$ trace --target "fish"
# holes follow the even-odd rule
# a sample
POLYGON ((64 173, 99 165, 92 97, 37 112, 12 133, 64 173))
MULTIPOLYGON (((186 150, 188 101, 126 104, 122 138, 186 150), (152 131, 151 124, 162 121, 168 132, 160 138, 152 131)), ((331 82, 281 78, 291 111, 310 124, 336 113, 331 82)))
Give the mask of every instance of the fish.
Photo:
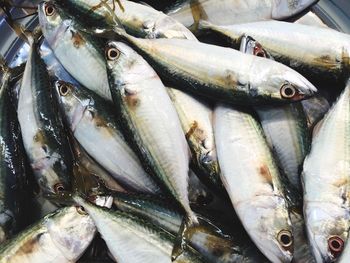
POLYGON ((179 206, 186 212, 186 224, 189 230, 191 225, 197 224, 197 218, 190 206, 188 195, 189 149, 176 111, 167 93, 166 88, 152 67, 137 53, 123 42, 111 41, 106 44, 106 52, 107 70, 109 77, 110 87, 116 111, 120 120, 120 126, 125 137, 139 157, 147 172, 151 173, 165 191, 178 202, 179 206), (144 72, 140 76, 139 72, 144 72), (158 109, 162 109, 161 113, 158 109))
POLYGON ((293 101, 297 101, 311 97, 317 92, 317 89, 305 78, 293 70, 279 63, 267 59, 245 54, 229 48, 225 48, 208 44, 180 39, 142 39, 131 36, 121 29, 116 29, 116 33, 122 37, 151 64, 162 78, 172 83, 177 88, 199 96, 203 96, 213 101, 224 102, 233 105, 250 105, 278 103, 289 103, 293 101))
POLYGON ((310 154, 305 159, 303 168, 302 177, 304 192, 304 213, 307 232, 316 262, 334 262, 340 255, 348 238, 348 231, 350 223, 349 189, 350 181, 349 173, 350 169, 349 143, 350 101, 350 83, 348 83, 346 88, 324 118, 313 138, 310 154))
POLYGON ((324 86, 324 82, 329 83, 339 83, 343 86, 346 82, 349 76, 350 68, 350 35, 328 28, 321 28, 298 24, 279 21, 265 21, 236 25, 218 26, 204 21, 200 26, 201 30, 214 32, 226 38, 233 48, 240 45, 240 40, 243 35, 248 35, 257 41, 273 56, 275 60, 284 64, 292 68, 308 78, 311 82, 317 86, 324 86), (312 41, 310 41, 310 35, 312 35, 312 41), (313 43, 319 43, 317 46, 313 43))
POLYGON ((73 163, 73 157, 65 128, 62 122, 61 117, 58 113, 58 107, 53 94, 53 87, 44 63, 40 57, 36 40, 32 40, 28 60, 24 72, 20 90, 17 113, 25 150, 27 154, 36 179, 43 192, 56 194, 63 191, 70 189, 70 176, 72 175, 73 163))
POLYGON ((223 0, 219 2, 212 0, 188 0, 184 1, 177 1, 174 5, 167 8, 166 13, 170 16, 183 24, 187 27, 195 30, 196 26, 200 20, 209 21, 218 25, 228 25, 275 19, 282 20, 300 13, 318 1, 316 0, 299 0, 295 1, 291 0, 282 0, 278 1, 268 0, 223 0))
MULTIPOLYGON (((304 159, 308 153, 310 147, 311 141, 310 135, 307 124, 307 121, 302 104, 300 102, 279 106, 258 106, 254 108, 258 115, 268 143, 271 149, 275 154, 278 164, 283 171, 292 186, 301 194, 302 191, 300 176, 304 159)), ((258 42, 249 36, 243 36, 240 50, 245 53, 264 57, 274 60, 273 56, 258 42)))
MULTIPOLYGON (((302 191, 300 176, 304 159, 308 153, 311 143, 310 132, 308 128, 305 114, 301 103, 294 103, 289 105, 277 106, 270 106, 254 107, 257 113, 268 144, 283 175, 281 178, 285 195, 286 197, 288 210, 292 226, 294 242, 293 259, 293 263, 310 263, 315 262, 309 246, 306 234, 302 208, 303 208, 302 191)), ((262 45, 249 36, 242 37, 241 51, 247 53, 265 57, 270 59, 274 59, 270 53, 264 49, 262 45)))
POLYGON ((145 38, 177 38, 193 40, 197 40, 191 31, 190 31, 183 25, 174 19, 166 15, 162 12, 156 10, 149 6, 125 0, 120 0, 121 8, 113 2, 103 4, 98 0, 90 0, 86 1, 80 0, 55 0, 53 3, 61 7, 71 16, 81 21, 86 27, 99 28, 113 28, 121 24, 127 32, 138 37, 145 38))
POLYGON ((263 254, 272 262, 291 262, 293 256, 294 238, 282 181, 276 164, 264 136, 262 129, 259 124, 248 112, 221 104, 218 104, 214 111, 214 127, 218 156, 219 164, 221 168, 221 179, 229 195, 236 212, 241 222, 253 241, 263 254))
POLYGON ((69 17, 59 8, 43 1, 38 8, 39 23, 46 41, 58 60, 69 74, 83 86, 93 91, 106 100, 112 101, 111 94, 109 88, 104 57, 103 48, 101 42, 92 36, 82 31, 78 23, 73 19, 69 17))
MULTIPOLYGON (((80 197, 75 196, 74 199, 79 205, 83 206, 86 212, 90 215, 102 237, 105 241, 113 257, 117 262, 134 263, 140 262, 144 263, 148 262, 171 263, 171 257, 172 249, 175 237, 169 233, 138 217, 117 210, 113 211, 93 205, 87 202, 80 197)), ((199 254, 190 247, 186 247, 185 251, 180 256, 176 262, 195 263, 205 262, 199 254)))
MULTIPOLYGON (((200 215, 201 219, 206 222, 190 240, 190 245, 205 257, 208 262, 228 263, 229 262, 267 262, 266 260, 255 247, 248 238, 240 233, 237 233, 238 237, 229 234, 217 226, 200 215)), ((145 195, 136 195, 125 193, 112 193, 115 206, 121 211, 132 214, 150 222, 155 225, 162 228, 174 235, 178 234, 183 218, 183 213, 177 209, 175 205, 170 203, 166 199, 156 198, 145 195)))
POLYGON ((98 163, 114 177, 116 181, 123 185, 130 190, 143 193, 156 194, 161 192, 159 187, 153 179, 145 172, 140 161, 136 155, 126 142, 120 130, 117 116, 114 111, 113 105, 107 103, 95 93, 83 87, 73 85, 58 79, 55 83, 55 89, 56 95, 59 100, 60 107, 70 128, 75 138, 87 153, 98 163))
POLYGON ((95 235, 96 229, 92 219, 79 207, 72 206, 60 209, 46 216, 38 222, 19 233, 18 235, 10 240, 5 245, 0 247, 0 262, 3 263, 42 263, 46 262, 59 263, 69 263, 77 261, 89 245, 95 235))
POLYGON ((0 91, 0 179, 0 244, 12 236, 25 221, 23 217, 22 209, 25 205, 25 200, 28 186, 27 181, 27 160, 25 154, 15 107, 12 88, 17 79, 21 77, 24 67, 20 66, 15 68, 10 68, 6 65, 0 65, 3 67, 1 80, 0 91))
POLYGON ((207 186, 217 189, 217 192, 225 191, 220 180, 220 170, 217 159, 213 127, 212 126, 212 110, 210 106, 204 102, 199 101, 192 96, 176 89, 168 87, 168 92, 176 109, 184 131, 186 136, 187 141, 191 150, 193 168, 200 178, 201 180, 205 182, 207 186))

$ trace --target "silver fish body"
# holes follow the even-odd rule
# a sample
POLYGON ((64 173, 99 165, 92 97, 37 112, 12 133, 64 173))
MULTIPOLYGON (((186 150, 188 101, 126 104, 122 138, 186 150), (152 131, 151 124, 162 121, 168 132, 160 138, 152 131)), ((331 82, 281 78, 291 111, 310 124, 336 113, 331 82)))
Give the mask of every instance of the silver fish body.
POLYGON ((107 56, 107 70, 110 77, 110 85, 115 107, 121 122, 121 125, 124 135, 138 155, 144 165, 179 203, 186 212, 191 221, 196 221, 196 218, 189 205, 188 192, 189 150, 179 119, 165 88, 158 76, 145 60, 127 45, 121 42, 110 42, 107 47, 106 58, 107 56), (140 76, 139 72, 144 72, 140 76))
POLYGON ((61 209, 45 217, 37 223, 23 231, 0 248, 0 263, 71 263, 77 261, 89 245, 93 238, 96 230, 92 219, 87 215, 77 211, 79 208, 73 206, 61 209))
POLYGON ((136 3, 132 1, 122 0, 120 1, 120 5, 113 3, 101 4, 99 0, 77 1, 67 1, 55 0, 56 4, 62 7, 65 11, 79 20, 87 26, 112 28, 116 26, 120 23, 125 28, 127 32, 138 37, 147 38, 179 38, 192 40, 196 40, 196 37, 183 25, 174 19, 166 15, 162 12, 156 10, 149 6, 144 5, 140 3, 136 3), (96 6, 100 7, 94 9, 96 6), (114 10, 113 5, 115 5, 114 10))
POLYGON ((55 7, 53 15, 46 15, 47 9, 44 1, 39 7, 39 21, 45 38, 50 47, 59 61, 72 77, 84 86, 93 91, 106 100, 112 100, 108 84, 108 81, 103 54, 103 50, 101 50, 98 41, 89 35, 81 31, 78 23, 75 22, 74 19, 68 17, 62 10, 57 7, 55 7))
POLYGON ((307 231, 312 249, 317 262, 332 262, 336 260, 343 248, 345 243, 348 238, 348 231, 350 223, 349 192, 350 179, 349 175, 350 171, 350 157, 349 152, 350 142, 349 138, 350 120, 350 86, 348 85, 338 100, 324 118, 318 130, 314 135, 310 154, 305 159, 302 176, 304 191, 304 213, 307 231))
POLYGON ((39 55, 36 42, 32 44, 22 80, 17 111, 25 150, 27 154, 38 183, 44 192, 49 193, 56 193, 70 188, 70 176, 72 175, 73 157, 65 131, 63 124, 57 110, 57 105, 54 100, 52 87, 46 67, 39 55))
POLYGON ((180 1, 172 7, 166 13, 183 24, 187 27, 193 26, 200 19, 212 22, 218 25, 228 25, 252 22, 257 21, 275 19, 284 19, 301 12, 317 1, 315 0, 300 0, 296 1, 286 0, 277 1, 269 0, 223 0, 219 1, 209 0, 189 0, 185 1, 180 1))
POLYGON ((214 112, 214 126, 219 162, 221 169, 221 178, 237 214, 246 230, 254 242, 264 255, 272 262, 291 262, 292 258, 293 244, 293 234, 286 201, 283 191, 283 187, 277 167, 273 159, 272 155, 263 135, 263 132, 256 120, 249 114, 226 106, 217 106, 214 112))
MULTIPOLYGON (((115 260, 119 262, 130 263, 150 263, 154 262, 167 263, 171 263, 171 255, 174 238, 171 234, 139 218, 120 211, 110 211, 93 205, 88 203, 79 197, 74 197, 75 200, 80 206, 81 204, 93 219, 99 232, 100 232, 115 260)), ((204 262, 198 254, 192 249, 187 248, 175 262, 194 263, 204 262)))
POLYGON ((121 31, 119 33, 133 45, 157 71, 160 75, 174 83, 178 89, 184 90, 194 94, 196 93, 216 101, 224 101, 230 104, 250 105, 268 103, 285 103, 311 97, 317 90, 312 84, 298 73, 279 63, 267 59, 241 53, 232 49, 196 42, 179 39, 137 39, 121 31), (292 96, 287 96, 283 91, 290 88, 293 90, 292 96))
POLYGON ((87 153, 103 167, 119 182, 126 187, 134 191, 153 194, 159 192, 159 188, 157 185, 143 169, 139 159, 125 141, 117 122, 117 117, 114 113, 113 106, 107 103, 97 95, 83 87, 76 86, 58 80, 55 84, 56 95, 59 99, 61 108, 73 134, 76 139, 87 153))
POLYGON ((218 26, 207 23, 202 23, 202 28, 212 30, 229 38, 233 46, 237 46, 242 35, 246 34, 252 37, 256 40, 273 56, 275 60, 285 64, 290 67, 296 70, 318 84, 322 85, 322 80, 345 83, 349 75, 350 61, 350 36, 328 28, 318 28, 311 26, 278 21, 259 22, 228 26, 218 26), (312 41, 309 40, 312 35, 312 41))

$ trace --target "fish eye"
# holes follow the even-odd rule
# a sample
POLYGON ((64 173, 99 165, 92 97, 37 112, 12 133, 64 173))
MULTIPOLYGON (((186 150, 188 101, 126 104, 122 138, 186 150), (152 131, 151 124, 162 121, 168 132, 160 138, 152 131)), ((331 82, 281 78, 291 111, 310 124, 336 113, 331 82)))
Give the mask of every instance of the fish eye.
POLYGON ((47 16, 51 16, 55 14, 55 9, 53 5, 51 4, 46 3, 45 6, 45 13, 47 16))
POLYGON ((287 249, 288 248, 293 244, 293 237, 292 233, 288 230, 283 230, 279 232, 277 236, 277 239, 279 243, 282 247, 287 249))
POLYGON ((64 192, 65 190, 64 186, 60 183, 58 183, 54 185, 54 190, 56 194, 64 192))
POLYGON ((281 91, 281 96, 286 99, 290 99, 294 97, 296 94, 297 93, 296 88, 292 85, 288 83, 286 84, 284 84, 281 88, 280 93, 281 91))
POLYGON ((106 56, 108 60, 116 60, 118 59, 120 55, 120 51, 117 48, 113 47, 108 47, 106 51, 106 56))
POLYGON ((343 239, 338 236, 331 236, 328 240, 328 247, 331 253, 334 254, 338 254, 342 251, 344 247, 344 243, 343 239))
POLYGON ((87 215, 87 213, 85 209, 81 206, 77 206, 76 209, 79 214, 83 215, 87 215))
POLYGON ((59 86, 59 92, 61 96, 64 96, 68 95, 68 94, 70 90, 70 89, 67 84, 65 84, 61 83, 59 86))

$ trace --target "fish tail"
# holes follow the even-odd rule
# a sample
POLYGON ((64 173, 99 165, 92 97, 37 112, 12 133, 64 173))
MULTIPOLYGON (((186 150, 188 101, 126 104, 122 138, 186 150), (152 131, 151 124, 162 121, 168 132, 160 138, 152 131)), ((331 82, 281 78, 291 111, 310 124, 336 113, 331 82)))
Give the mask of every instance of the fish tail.
POLYGON ((176 261, 177 258, 183 253, 187 246, 189 241, 195 233, 198 226, 199 222, 197 217, 193 211, 192 211, 186 215, 183 220, 178 233, 175 239, 171 257, 172 261, 176 261))

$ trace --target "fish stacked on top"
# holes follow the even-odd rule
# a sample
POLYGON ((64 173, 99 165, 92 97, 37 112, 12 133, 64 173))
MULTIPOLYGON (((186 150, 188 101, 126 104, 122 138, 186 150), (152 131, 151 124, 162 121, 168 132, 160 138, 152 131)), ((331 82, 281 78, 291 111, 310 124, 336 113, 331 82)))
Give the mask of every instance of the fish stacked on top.
POLYGON ((145 4, 125 0, 113 1, 52 0, 38 4, 39 23, 44 41, 35 34, 25 33, 30 48, 25 66, 11 68, 1 60, 2 82, 0 93, 1 122, 0 131, 1 152, 0 181, 0 241, 6 240, 0 246, 0 262, 72 262, 88 260, 114 260, 118 262, 320 262, 348 261, 350 252, 347 243, 350 220, 348 196, 349 168, 349 110, 350 36, 331 29, 279 21, 297 15, 314 4, 314 0, 250 1, 215 0, 177 1, 161 12, 145 4), (23 221, 23 206, 36 211, 31 220, 23 221), (330 110, 329 102, 341 93, 330 110))

